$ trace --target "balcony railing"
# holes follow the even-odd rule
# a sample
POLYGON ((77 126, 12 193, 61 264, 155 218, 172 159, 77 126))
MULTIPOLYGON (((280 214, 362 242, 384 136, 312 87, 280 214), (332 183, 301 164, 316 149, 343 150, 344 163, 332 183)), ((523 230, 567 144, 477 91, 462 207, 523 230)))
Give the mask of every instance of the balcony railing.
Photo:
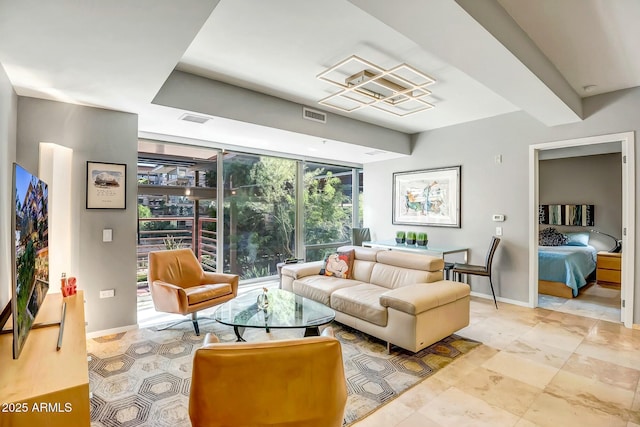
POLYGON ((175 216, 171 217, 138 218, 137 267, 138 287, 147 286, 148 253, 152 251, 181 248, 197 248, 194 252, 205 270, 215 272, 217 263, 217 247, 216 218, 198 218, 196 230, 192 229, 195 221, 194 217, 186 217, 175 216), (144 226, 148 224, 168 223, 173 228, 157 229, 159 226, 152 227, 144 226), (149 230, 144 228, 154 228, 149 230))

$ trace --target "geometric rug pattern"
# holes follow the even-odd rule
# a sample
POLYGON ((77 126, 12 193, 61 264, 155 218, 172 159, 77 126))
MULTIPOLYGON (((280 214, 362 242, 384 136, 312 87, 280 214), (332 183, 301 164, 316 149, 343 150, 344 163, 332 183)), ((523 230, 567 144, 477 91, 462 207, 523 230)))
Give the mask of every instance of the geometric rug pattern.
MULTIPOLYGON (((152 328, 140 329, 88 340, 90 389, 92 393, 91 404, 91 427, 189 427, 188 402, 193 353, 201 346, 205 333, 212 332, 222 341, 235 341, 236 337, 231 327, 201 319, 201 336, 196 336, 189 321, 163 331, 152 328)), ((453 335, 417 353, 412 353, 394 346, 387 355, 385 342, 333 321, 334 335, 341 341, 348 393, 344 424, 349 425, 367 415, 447 365, 456 358, 479 346, 479 342, 453 335)), ((302 334, 302 330, 273 330, 268 334, 262 329, 247 329, 244 336, 248 341, 291 338, 302 334)))

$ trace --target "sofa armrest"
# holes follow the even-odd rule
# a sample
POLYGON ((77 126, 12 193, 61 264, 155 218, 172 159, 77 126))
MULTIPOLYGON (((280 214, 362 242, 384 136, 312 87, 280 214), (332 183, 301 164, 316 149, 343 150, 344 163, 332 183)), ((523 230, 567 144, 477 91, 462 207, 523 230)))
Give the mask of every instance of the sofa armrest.
POLYGON ((404 286, 383 293, 380 297, 380 304, 385 307, 392 308, 412 315, 416 315, 423 312, 455 301, 470 295, 470 286, 464 283, 443 280, 438 282, 426 283, 421 283, 404 286))
POLYGON ((282 267, 281 272, 282 276, 287 276, 296 279, 308 276, 320 274, 319 273, 324 263, 323 261, 316 261, 312 262, 293 264, 287 264, 282 267))

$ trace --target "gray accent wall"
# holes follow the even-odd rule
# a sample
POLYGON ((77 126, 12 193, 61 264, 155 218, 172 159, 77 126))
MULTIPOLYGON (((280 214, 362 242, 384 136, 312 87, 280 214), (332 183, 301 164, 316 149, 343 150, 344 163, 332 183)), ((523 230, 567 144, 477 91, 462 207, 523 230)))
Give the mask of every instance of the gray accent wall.
MULTIPOLYGON (((137 324, 136 301, 136 254, 137 182, 136 178, 138 118, 133 114, 25 97, 18 97, 17 151, 16 156, 18 162, 31 171, 38 172, 39 142, 48 142, 71 148, 73 152, 72 168, 69 172, 72 176, 72 196, 69 214, 71 218, 71 270, 66 274, 77 277, 79 289, 84 290, 86 302, 85 308, 88 332, 128 326, 137 324), (93 161, 127 164, 126 210, 89 210, 85 208, 86 180, 86 164, 88 160, 93 161), (102 242, 102 231, 105 227, 113 230, 113 241, 109 243, 102 242), (115 298, 99 299, 99 290, 115 289, 115 298)), ((58 278, 51 277, 51 287, 59 286, 58 278)))
MULTIPOLYGON (((560 226, 553 226, 560 231, 567 232, 587 231, 593 229, 622 238, 622 161, 620 153, 605 154, 546 160, 539 161, 539 198, 541 204, 594 204, 594 227, 560 226)), ((590 237, 590 242, 597 250, 608 250, 615 246, 615 242, 608 237, 592 233, 590 237)))
MULTIPOLYGON (((528 303, 529 199, 529 145, 540 143, 632 131, 640 130, 637 114, 640 109, 640 87, 586 98, 582 101, 585 117, 582 122, 547 128, 523 111, 413 135, 413 151, 409 158, 366 164, 364 170, 366 181, 364 193, 364 226, 371 228, 374 239, 391 239, 396 230, 407 230, 407 226, 393 225, 391 216, 392 172, 462 165, 461 228, 423 227, 410 227, 418 231, 422 229, 428 232, 430 245, 457 245, 470 247, 470 263, 483 264, 487 249, 496 226, 502 226, 504 233, 494 261, 496 292, 499 296, 524 303, 528 303), (504 214, 507 220, 502 223, 493 222, 491 216, 495 213, 504 214), (502 155, 502 163, 495 163, 495 155, 502 155)), ((487 278, 472 277, 470 282, 473 291, 490 295, 487 278)), ((640 323, 640 286, 636 279, 634 323, 640 323)), ((636 276, 640 271, 640 265, 636 256, 635 266, 636 276)), ((636 173, 636 189, 640 189, 639 178, 636 173)), ((640 234, 636 219, 636 240, 640 234)), ((635 157, 637 170, 640 156, 635 157)))
POLYGON ((12 275, 11 253, 14 243, 12 239, 11 224, 12 174, 12 164, 15 160, 16 146, 17 96, 1 63, 0 66, 0 202, 0 257, 0 312, 10 300, 12 275))
MULTIPOLYGON (((401 132, 327 112, 327 123, 319 123, 302 119, 303 105, 222 82, 175 70, 169 77, 153 100, 154 104, 162 105, 279 129, 353 144, 403 154, 410 154, 410 136, 401 132)), ((312 105, 312 109, 319 109, 317 105, 312 105)))

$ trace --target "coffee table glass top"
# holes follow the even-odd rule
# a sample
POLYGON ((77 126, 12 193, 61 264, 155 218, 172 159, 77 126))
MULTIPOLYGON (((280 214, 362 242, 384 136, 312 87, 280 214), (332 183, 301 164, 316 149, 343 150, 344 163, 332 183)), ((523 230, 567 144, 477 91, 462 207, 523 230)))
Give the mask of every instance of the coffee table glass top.
POLYGON ((320 326, 331 322, 335 317, 335 312, 327 306, 285 290, 277 289, 269 289, 267 293, 269 303, 266 309, 259 309, 257 299, 264 292, 260 289, 243 294, 219 306, 213 317, 218 322, 236 327, 271 328, 307 328, 320 326))

